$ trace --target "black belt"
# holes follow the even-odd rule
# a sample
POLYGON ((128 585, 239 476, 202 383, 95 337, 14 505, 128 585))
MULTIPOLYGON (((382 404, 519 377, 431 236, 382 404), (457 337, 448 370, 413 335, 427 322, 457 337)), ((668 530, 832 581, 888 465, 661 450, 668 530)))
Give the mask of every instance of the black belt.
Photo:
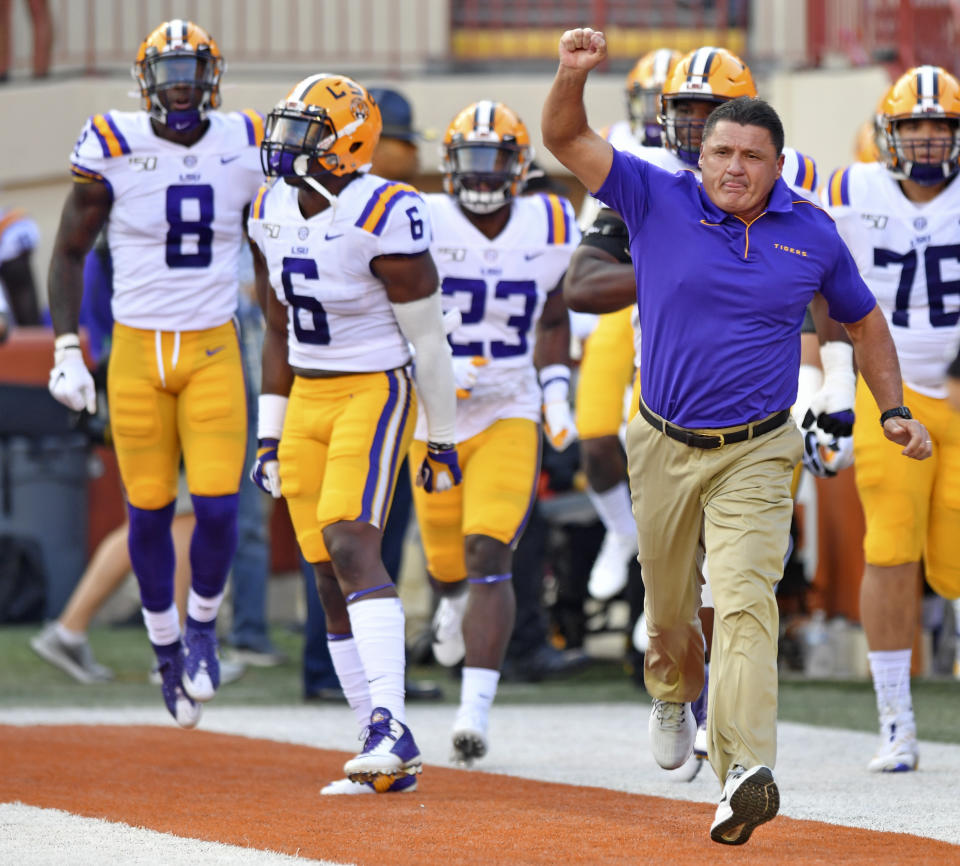
POLYGON ((761 421, 751 423, 722 434, 704 434, 674 425, 656 415, 640 399, 639 412, 651 426, 673 439, 689 446, 708 450, 719 448, 724 445, 752 439, 776 429, 786 422, 789 416, 789 410, 785 409, 761 421))

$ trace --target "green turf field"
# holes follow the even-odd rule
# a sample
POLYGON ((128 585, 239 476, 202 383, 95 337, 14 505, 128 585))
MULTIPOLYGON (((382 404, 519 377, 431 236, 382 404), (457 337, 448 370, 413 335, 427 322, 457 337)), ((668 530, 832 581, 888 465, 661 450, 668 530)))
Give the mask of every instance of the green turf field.
MULTIPOLYGON (((146 681, 153 658, 143 630, 137 627, 105 627, 92 630, 91 641, 97 660, 115 670, 116 682, 100 685, 81 685, 37 657, 27 643, 38 626, 0 627, 0 708, 23 707, 141 705, 158 701, 157 688, 146 681)), ((780 682, 780 718, 784 720, 870 731, 876 727, 875 697, 868 681, 815 681, 790 678, 780 682)), ((644 702, 648 699, 617 662, 599 661, 567 678, 533 684, 502 683, 497 700, 506 703, 569 702, 644 702)), ((301 704, 300 656, 303 636, 292 630, 277 626, 271 633, 277 647, 289 654, 292 661, 272 669, 248 668, 242 679, 223 688, 217 698, 218 705, 292 705, 301 704)), ((930 679, 913 681, 913 698, 920 738, 960 744, 960 726, 957 722, 960 705, 960 681, 930 679)), ((437 680, 444 689, 446 702, 453 703, 458 698, 458 683, 445 668, 416 666, 410 671, 413 678, 437 680)))

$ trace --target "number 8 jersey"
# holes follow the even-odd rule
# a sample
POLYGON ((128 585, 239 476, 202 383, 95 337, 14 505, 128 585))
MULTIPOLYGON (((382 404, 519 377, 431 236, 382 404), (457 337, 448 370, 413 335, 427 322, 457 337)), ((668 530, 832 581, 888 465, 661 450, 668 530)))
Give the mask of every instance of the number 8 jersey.
POLYGON ((148 113, 112 111, 89 118, 70 158, 75 182, 96 181, 106 184, 114 197, 106 230, 114 270, 112 308, 115 321, 133 328, 169 331, 197 331, 222 325, 233 316, 237 305, 239 256, 243 239, 242 213, 263 181, 258 152, 264 125, 257 112, 208 113, 209 127, 201 139, 189 147, 166 140, 154 134, 148 113))
POLYGON ((904 384, 923 394, 937 398, 945 398, 945 368, 960 342, 960 184, 955 179, 931 201, 921 205, 909 201, 885 166, 880 163, 858 163, 834 172, 822 194, 839 231, 853 253, 863 277, 885 315, 897 350, 904 384))
POLYGON ((381 255, 416 255, 428 251, 432 231, 424 202, 413 186, 362 173, 341 191, 335 204, 306 220, 300 212, 297 188, 280 180, 262 187, 254 200, 248 224, 249 237, 262 251, 276 296, 288 309, 288 360, 291 367, 352 373, 382 371, 404 366, 411 361, 411 350, 395 319, 383 282, 373 274, 369 262, 381 255))

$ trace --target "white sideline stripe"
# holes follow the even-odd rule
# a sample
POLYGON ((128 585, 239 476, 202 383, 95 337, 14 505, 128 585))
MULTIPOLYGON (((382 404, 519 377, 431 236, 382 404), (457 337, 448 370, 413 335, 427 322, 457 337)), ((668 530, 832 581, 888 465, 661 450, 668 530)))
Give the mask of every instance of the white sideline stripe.
POLYGON ((122 863, 128 866, 154 866, 161 863, 165 866, 195 866, 199 863, 214 863, 226 866, 286 866, 290 864, 309 864, 313 866, 348 866, 334 861, 306 859, 268 851, 184 838, 100 819, 81 817, 56 809, 43 809, 18 803, 0 804, 0 850, 3 862, 35 866, 62 866, 65 862, 75 866, 100 866, 104 863, 122 863))
MULTIPOLYGON (((960 774, 960 745, 920 741, 920 772, 901 774, 871 774, 865 768, 879 741, 875 734, 782 722, 779 726, 779 755, 775 772, 781 795, 781 815, 840 825, 922 836, 960 845, 960 799, 954 793, 960 774)), ((552 705, 495 705, 490 716, 491 750, 477 770, 574 785, 584 785, 681 800, 717 803, 721 786, 707 766, 692 783, 676 782, 656 765, 649 751, 647 728, 649 703, 638 702, 552 705)), ((201 728, 208 731, 252 737, 349 752, 356 750, 356 726, 348 707, 221 707, 207 705, 201 728)), ((158 706, 121 709, 23 708, 0 710, 0 724, 149 724, 175 726, 158 700, 158 706)), ((450 735, 456 707, 407 705, 407 719, 427 764, 449 767, 450 735)), ((0 862, 6 862, 3 836, 0 832, 0 862)), ((429 784, 429 767, 425 768, 425 784, 429 784)))

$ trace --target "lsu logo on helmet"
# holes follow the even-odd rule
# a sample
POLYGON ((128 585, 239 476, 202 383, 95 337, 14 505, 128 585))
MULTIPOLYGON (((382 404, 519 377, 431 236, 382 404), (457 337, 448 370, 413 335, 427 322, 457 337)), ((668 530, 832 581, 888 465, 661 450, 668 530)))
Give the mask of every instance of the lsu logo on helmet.
POLYGON ((742 96, 757 97, 757 90, 749 68, 735 55, 726 49, 707 46, 695 50, 684 56, 674 67, 663 88, 659 121, 663 128, 664 146, 687 164, 697 166, 705 118, 683 117, 683 102, 694 100, 718 104, 742 96))
POLYGON ((877 117, 877 145, 881 159, 894 176, 900 179, 908 179, 924 185, 935 185, 953 177, 960 169, 960 81, 942 67, 926 65, 909 69, 891 86, 880 105, 877 117), (932 137, 921 137, 904 134, 904 124, 919 120, 941 121, 949 134, 932 137))
POLYGON ((456 196, 465 209, 478 214, 491 213, 501 208, 521 191, 533 154, 528 130, 514 111, 499 101, 482 100, 468 106, 458 113, 447 129, 442 145, 442 165, 445 192, 456 196))
POLYGON ((382 127, 379 107, 364 87, 345 76, 320 73, 301 80, 269 114, 261 147, 261 164, 266 175, 276 177, 314 177, 329 174, 339 177, 369 170, 382 127))
POLYGON ((643 144, 650 146, 661 146, 661 134, 658 119, 661 92, 670 74, 683 55, 674 49, 662 48, 649 52, 640 58, 628 74, 625 84, 627 114, 634 136, 642 140, 643 144))
POLYGON ((225 62, 216 43, 204 29, 185 19, 173 19, 158 26, 141 43, 131 72, 140 87, 142 109, 161 123, 178 131, 185 131, 197 126, 211 109, 216 109, 220 104, 219 85, 225 62), (193 87, 189 108, 175 109, 170 108, 174 89, 193 87))

